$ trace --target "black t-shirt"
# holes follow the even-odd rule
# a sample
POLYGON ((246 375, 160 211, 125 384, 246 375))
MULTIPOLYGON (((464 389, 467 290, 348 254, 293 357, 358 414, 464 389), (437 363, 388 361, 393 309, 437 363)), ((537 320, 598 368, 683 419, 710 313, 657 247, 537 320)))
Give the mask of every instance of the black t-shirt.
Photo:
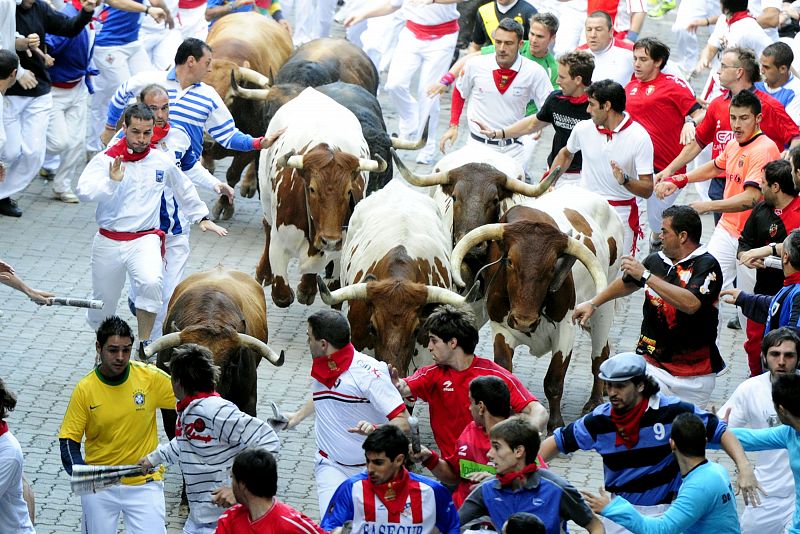
MULTIPOLYGON (((649 286, 645 288, 641 332, 636 351, 646 357, 650 363, 663 368, 675 376, 695 376, 721 371, 724 365, 716 344, 718 321, 718 303, 722 282, 722 271, 716 259, 706 251, 686 258, 675 265, 660 253, 651 254, 642 263, 652 274, 672 284, 688 290, 701 301, 701 307, 692 315, 680 311, 665 301, 649 286)), ((643 287, 644 283, 624 274, 623 281, 643 287)))
MULTIPOLYGON (((559 151, 565 147, 573 129, 578 122, 592 118, 587 110, 588 99, 581 98, 579 102, 564 96, 562 90, 556 90, 550 94, 536 115, 538 120, 552 124, 555 131, 551 151, 547 158, 548 166, 552 163, 559 151)), ((582 156, 580 151, 574 155, 572 162, 566 172, 580 172, 582 165, 582 156)))
MULTIPOLYGON (((774 242, 779 243, 783 242, 791 230, 800 227, 800 200, 796 196, 793 201, 782 210, 777 210, 762 201, 754 207, 746 222, 739 240, 738 251, 739 253, 767 245, 774 242)), ((784 275, 781 269, 765 268, 756 270, 756 282, 753 293, 768 295, 775 295, 783 286, 784 275)))
MULTIPOLYGON (((523 39, 527 39, 530 25, 530 18, 538 12, 534 7, 525 0, 519 0, 511 9, 505 13, 498 11, 496 2, 491 2, 494 6, 494 12, 498 22, 505 18, 511 18, 517 21, 523 26, 524 32, 523 39)), ((475 25, 473 30, 472 41, 481 46, 492 44, 490 37, 487 33, 485 25, 481 16, 480 11, 476 15, 475 25)))

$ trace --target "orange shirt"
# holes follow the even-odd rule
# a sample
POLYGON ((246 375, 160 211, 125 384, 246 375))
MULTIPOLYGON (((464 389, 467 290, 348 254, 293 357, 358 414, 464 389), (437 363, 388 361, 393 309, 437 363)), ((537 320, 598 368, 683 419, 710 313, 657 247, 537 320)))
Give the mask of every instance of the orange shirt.
MULTIPOLYGON (((735 140, 730 141, 725 147, 723 151, 714 161, 718 168, 725 171, 726 181, 723 198, 728 199, 743 192, 746 186, 751 186, 759 188, 763 180, 764 167, 770 162, 780 158, 780 152, 776 144, 769 138, 759 131, 755 136, 741 145, 735 140)), ((724 213, 721 218, 719 224, 734 237, 739 237, 750 214, 751 210, 730 213, 724 213)))

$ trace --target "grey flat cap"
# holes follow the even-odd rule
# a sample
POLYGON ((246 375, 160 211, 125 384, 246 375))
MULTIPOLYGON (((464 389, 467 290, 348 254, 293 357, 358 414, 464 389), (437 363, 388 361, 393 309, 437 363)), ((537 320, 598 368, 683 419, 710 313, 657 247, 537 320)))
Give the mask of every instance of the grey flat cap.
POLYGON ((646 369, 646 362, 643 356, 632 352, 626 352, 618 354, 601 364, 599 372, 599 378, 605 381, 616 382, 620 382, 629 380, 637 376, 641 376, 645 375, 646 369))

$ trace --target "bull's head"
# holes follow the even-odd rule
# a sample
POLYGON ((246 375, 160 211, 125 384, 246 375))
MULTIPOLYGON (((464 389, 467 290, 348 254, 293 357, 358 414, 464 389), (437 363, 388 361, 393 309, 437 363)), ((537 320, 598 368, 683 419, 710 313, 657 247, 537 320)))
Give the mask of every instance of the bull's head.
POLYGON ((229 108, 233 102, 233 98, 237 97, 260 100, 264 100, 269 92, 269 78, 249 68, 249 63, 242 67, 229 60, 216 59, 211 62, 211 70, 204 78, 204 82, 213 87, 229 108), (245 88, 241 86, 246 82, 255 88, 245 88))
MULTIPOLYGON (((441 171, 425 175, 415 174, 406 167, 394 151, 392 153, 399 171, 405 180, 415 186, 441 186, 442 192, 451 197, 453 204, 453 245, 462 239, 469 231, 486 224, 495 223, 500 219, 502 201, 508 199, 515 193, 531 197, 537 197, 546 192, 561 173, 555 172, 542 182, 535 185, 527 184, 518 177, 510 177, 493 166, 485 163, 472 162, 448 171, 441 171)), ((486 245, 481 242, 468 254, 479 256, 485 255, 486 245)))
POLYGON ((303 181, 306 207, 313 228, 309 228, 309 234, 314 236, 312 244, 318 251, 340 251, 343 241, 343 230, 348 222, 354 205, 364 197, 365 182, 360 172, 383 172, 386 168, 386 162, 377 155, 377 161, 358 157, 322 143, 300 155, 294 155, 293 151, 280 157, 276 165, 295 168, 303 181))
MULTIPOLYGON (((559 292, 571 273, 575 261, 580 261, 589 272, 599 293, 607 286, 607 280, 599 261, 589 248, 580 241, 561 232, 553 221, 535 220, 519 220, 515 222, 490 224, 471 231, 456 245, 451 257, 453 279, 456 285, 464 287, 464 283, 460 271, 460 266, 467 252, 480 242, 495 241, 497 249, 491 256, 502 257, 499 276, 495 283, 499 285, 505 282, 510 307, 507 320, 509 326, 522 332, 531 333, 537 328, 546 303, 550 297, 559 292)), ((568 308, 574 307, 574 290, 569 295, 562 293, 556 296, 560 301, 572 299, 568 308)), ((491 289, 487 288, 491 300, 491 289)))
POLYGON ((354 342, 359 338, 361 346, 374 348, 377 357, 398 369, 401 374, 405 374, 415 351, 415 342, 422 342, 420 335, 421 324, 436 304, 462 305, 469 299, 444 288, 396 278, 356 283, 331 292, 318 275, 318 285, 322 299, 326 304, 333 306, 351 300, 350 316, 354 342))
POLYGON ((188 327, 178 332, 174 332, 161 336, 146 347, 145 352, 147 357, 162 351, 167 351, 175 347, 189 343, 195 343, 207 347, 215 356, 215 361, 226 361, 229 356, 237 352, 242 348, 253 350, 259 357, 266 359, 275 366, 283 366, 284 358, 284 351, 278 354, 262 341, 254 337, 238 332, 229 326, 212 327, 199 325, 188 327))

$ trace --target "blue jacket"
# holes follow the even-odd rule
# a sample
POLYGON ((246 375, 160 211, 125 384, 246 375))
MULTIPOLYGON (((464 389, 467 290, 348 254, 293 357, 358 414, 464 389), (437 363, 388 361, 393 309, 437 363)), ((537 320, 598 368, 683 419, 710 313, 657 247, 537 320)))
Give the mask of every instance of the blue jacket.
MULTIPOLYGON (((90 94, 95 93, 90 77, 100 73, 92 64, 92 55, 93 49, 90 45, 89 31, 85 28, 76 36, 71 38, 48 34, 45 39, 47 46, 48 52, 55 60, 54 64, 48 70, 52 82, 69 82, 84 77, 90 94)), ((79 12, 72 4, 67 3, 60 12, 68 17, 75 17, 79 12)))
POLYGON ((666 512, 658 517, 645 517, 622 497, 616 497, 602 510, 601 514, 619 525, 639 534, 709 534, 741 534, 734 493, 726 469, 718 464, 706 461, 697 466, 684 477, 677 496, 666 512))
POLYGON ((742 309, 742 313, 749 319, 755 322, 765 324, 765 335, 773 329, 784 326, 800 326, 800 284, 793 284, 784 287, 774 296, 741 292, 736 300, 736 305, 742 309))

